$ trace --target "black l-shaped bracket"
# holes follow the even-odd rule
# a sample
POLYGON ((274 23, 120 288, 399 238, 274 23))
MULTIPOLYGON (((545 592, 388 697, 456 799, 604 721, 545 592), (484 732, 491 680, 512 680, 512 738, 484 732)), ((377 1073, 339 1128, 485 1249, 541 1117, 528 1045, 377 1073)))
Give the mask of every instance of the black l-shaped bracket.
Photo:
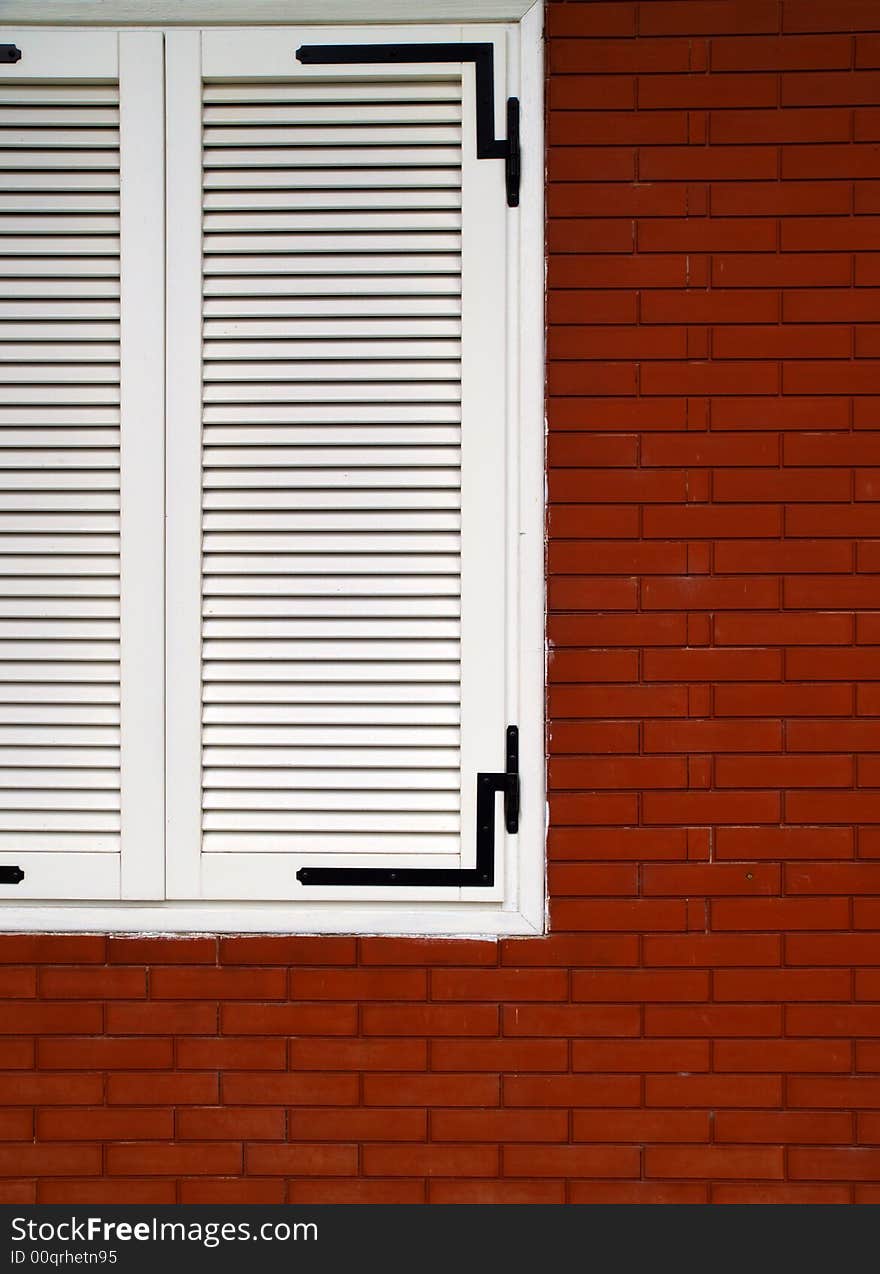
POLYGON ((495 139, 494 47, 491 42, 479 43, 430 43, 339 45, 302 45, 296 52, 297 60, 305 65, 368 64, 410 64, 415 63, 474 62, 476 74, 476 109, 477 159, 500 158, 505 160, 507 202, 510 207, 518 206, 521 165, 519 129, 519 100, 513 96, 507 99, 507 139, 495 139))
POLYGON ((415 886, 492 887, 495 882, 495 797, 498 792, 503 793, 505 825, 508 834, 516 833, 519 825, 520 793, 518 727, 508 726, 506 732, 505 772, 478 773, 476 808, 476 866, 470 869, 434 868, 391 868, 303 867, 295 875, 301 885, 320 886, 415 886))

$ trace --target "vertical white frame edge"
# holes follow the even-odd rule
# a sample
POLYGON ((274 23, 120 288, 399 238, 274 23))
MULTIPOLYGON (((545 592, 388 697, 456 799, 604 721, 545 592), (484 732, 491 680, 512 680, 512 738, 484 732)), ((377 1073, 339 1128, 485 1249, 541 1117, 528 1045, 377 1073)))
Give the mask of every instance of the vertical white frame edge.
POLYGON ((166 774, 167 778, 166 873, 168 898, 195 898, 200 895, 201 803, 201 532, 202 309, 201 298, 202 241, 201 31, 166 32, 167 314, 167 364, 166 489, 167 511, 166 591, 166 774))
POLYGON ((516 363, 518 371, 518 535, 516 583, 518 598, 519 667, 517 680, 522 786, 518 864, 518 911, 527 925, 540 935, 548 930, 546 874, 547 848, 546 761, 546 664, 545 641, 546 610, 545 487, 545 201, 543 0, 538 0, 518 24, 520 51, 520 91, 522 167, 519 228, 518 302, 515 306, 519 339, 516 363))
POLYGON ((121 810, 121 897, 127 899, 161 899, 164 895, 164 358, 165 343, 164 200, 164 100, 163 35, 159 32, 120 32, 119 37, 120 158, 120 453, 121 739, 120 762, 121 810))

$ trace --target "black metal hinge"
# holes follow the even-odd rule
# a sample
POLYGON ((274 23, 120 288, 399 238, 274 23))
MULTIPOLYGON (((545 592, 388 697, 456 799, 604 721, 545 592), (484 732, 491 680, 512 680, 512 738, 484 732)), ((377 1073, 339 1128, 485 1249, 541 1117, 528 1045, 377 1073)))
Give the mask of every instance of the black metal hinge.
POLYGON ((0 44, 0 63, 5 64, 16 63, 21 60, 22 54, 20 49, 14 44, 0 44))
POLYGON ((18 884, 26 878, 24 872, 19 866, 2 866, 0 869, 0 884, 18 884))
POLYGON ((296 874, 297 881, 306 886, 423 886, 492 887, 495 881, 495 795, 503 792, 505 828, 510 835, 518 831, 520 804, 519 751, 517 726, 508 726, 506 732, 505 772, 478 773, 476 808, 476 867, 469 869, 430 868, 375 868, 303 867, 296 874))
POLYGON ((342 45, 302 45, 296 52, 296 59, 305 65, 442 63, 447 62, 474 62, 476 74, 476 112, 477 158, 502 158, 505 162, 507 201, 510 207, 518 206, 521 163, 519 133, 519 100, 513 96, 507 99, 507 139, 496 139, 494 133, 494 47, 491 42, 450 44, 436 43, 342 45))

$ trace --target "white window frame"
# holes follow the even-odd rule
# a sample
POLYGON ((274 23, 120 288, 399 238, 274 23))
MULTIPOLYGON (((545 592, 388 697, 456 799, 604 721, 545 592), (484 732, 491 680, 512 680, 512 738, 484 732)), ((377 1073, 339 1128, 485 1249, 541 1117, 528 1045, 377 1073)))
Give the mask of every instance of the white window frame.
MULTIPOLYGON (((519 22, 519 59, 510 59, 510 92, 520 97, 523 164, 518 229, 509 239, 507 273, 510 301, 507 309, 508 377, 508 518, 506 610, 508 631, 518 633, 516 665, 509 661, 506 690, 509 722, 519 725, 522 804, 518 836, 497 836, 496 854, 504 853, 505 901, 443 901, 195 902, 4 903, 0 908, 0 931, 363 933, 464 936, 535 935, 546 931, 545 875, 546 809, 545 786, 544 307, 543 6, 519 0, 435 0, 430 6, 430 20, 519 22)), ((39 26, 163 28, 237 26, 393 22, 425 24, 425 0, 249 0, 7 0, 2 21, 8 31, 17 21, 39 30, 39 26)), ((144 830, 130 856, 140 855, 142 879, 134 879, 122 897, 156 897, 160 891, 157 847, 155 734, 132 746, 129 762, 150 775, 144 830)), ((148 483, 134 498, 151 499, 154 515, 159 503, 155 452, 147 464, 148 483)), ((155 408, 155 388, 145 384, 142 413, 155 408)), ((176 764, 178 740, 167 738, 167 765, 176 764)), ((167 694, 175 694, 173 670, 168 668, 167 694)), ((134 657, 157 658, 139 647, 134 657)), ((190 759, 193 740, 181 740, 190 759)), ((172 278, 176 262, 169 259, 168 272, 172 278)), ((169 183, 179 176, 168 170, 169 183)), ((155 598, 155 579, 148 593, 155 598)))

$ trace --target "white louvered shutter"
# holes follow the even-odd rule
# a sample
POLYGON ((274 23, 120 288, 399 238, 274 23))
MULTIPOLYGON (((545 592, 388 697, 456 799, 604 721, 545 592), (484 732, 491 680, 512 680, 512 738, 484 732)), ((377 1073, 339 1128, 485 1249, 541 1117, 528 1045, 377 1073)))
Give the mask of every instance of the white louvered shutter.
MULTIPOLYGON (((508 399, 506 277, 508 223, 503 162, 476 159, 474 65, 467 63, 305 67, 295 57, 299 44, 487 40, 492 28, 333 30, 170 32, 167 37, 169 326, 168 535, 168 896, 332 902, 353 897, 454 899, 481 892, 451 886, 304 888, 295 878, 302 866, 474 867, 477 771, 503 769, 508 638, 505 619, 506 453, 508 399)), ((503 39, 495 45, 496 113, 502 122, 506 72, 503 39)))
POLYGON ((161 98, 161 36, 16 30, 0 32, 0 43, 14 43, 21 60, 0 65, 0 602, 0 868, 25 873, 20 883, 0 883, 0 900, 161 897, 162 565, 162 262, 161 229, 148 221, 161 208, 161 126, 153 113, 161 98))

